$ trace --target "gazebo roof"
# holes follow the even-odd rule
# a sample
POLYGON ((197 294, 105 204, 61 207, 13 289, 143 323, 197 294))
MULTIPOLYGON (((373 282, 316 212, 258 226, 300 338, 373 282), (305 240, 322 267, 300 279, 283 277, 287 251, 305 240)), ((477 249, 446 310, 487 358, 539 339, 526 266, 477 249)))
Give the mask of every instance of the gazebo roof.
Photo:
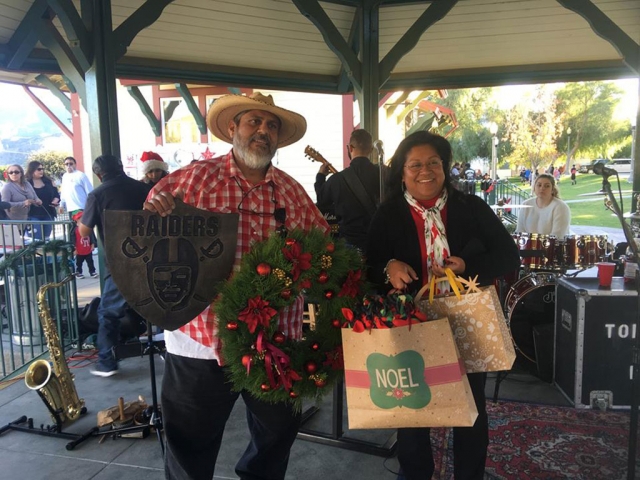
MULTIPOLYGON (((363 5, 380 4, 373 14, 378 16, 379 70, 390 74, 381 80, 381 90, 448 88, 506 84, 620 78, 640 75, 640 1, 634 0, 442 0, 423 2, 391 0, 335 0, 323 2, 307 0, 111 0, 116 58, 116 77, 124 78, 335 93, 352 91, 348 73, 357 68, 360 36, 358 27, 363 5)), ((60 59, 76 58, 86 32, 82 22, 89 6, 101 3, 82 0, 0 0, 0 81, 37 85, 39 74, 61 74, 60 59)))

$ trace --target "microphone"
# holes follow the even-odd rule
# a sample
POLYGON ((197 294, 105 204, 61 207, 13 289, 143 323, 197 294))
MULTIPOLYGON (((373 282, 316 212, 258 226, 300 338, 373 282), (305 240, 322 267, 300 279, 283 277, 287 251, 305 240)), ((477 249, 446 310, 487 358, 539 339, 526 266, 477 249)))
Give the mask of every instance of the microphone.
POLYGON ((383 154, 384 153, 383 148, 383 142, 380 140, 376 140, 373 145, 379 153, 383 154))
POLYGON ((602 175, 603 177, 607 177, 615 175, 617 177, 618 173, 615 169, 604 166, 604 164, 600 163, 596 163, 593 167, 593 173, 598 175, 602 175))

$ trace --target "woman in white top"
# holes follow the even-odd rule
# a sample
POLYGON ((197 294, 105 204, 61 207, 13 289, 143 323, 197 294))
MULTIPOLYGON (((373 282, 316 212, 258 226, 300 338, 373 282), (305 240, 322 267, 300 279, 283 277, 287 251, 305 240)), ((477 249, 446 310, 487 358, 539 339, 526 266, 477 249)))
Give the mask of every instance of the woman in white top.
POLYGON ((522 208, 519 212, 517 227, 518 232, 535 233, 543 235, 554 235, 560 239, 569 234, 571 215, 570 210, 566 203, 559 198, 559 192, 556 186, 556 182, 552 175, 548 174, 541 174, 537 176, 534 186, 534 191, 535 197, 525 201, 523 205, 530 205, 532 208, 522 208))

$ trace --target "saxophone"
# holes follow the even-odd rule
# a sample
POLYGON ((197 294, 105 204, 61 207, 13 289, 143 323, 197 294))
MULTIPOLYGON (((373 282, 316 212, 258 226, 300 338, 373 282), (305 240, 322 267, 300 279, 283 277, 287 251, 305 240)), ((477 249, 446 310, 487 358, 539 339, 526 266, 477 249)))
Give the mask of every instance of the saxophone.
POLYGON ((37 298, 39 314, 50 355, 51 363, 47 360, 39 359, 30 365, 25 375, 25 382, 27 387, 32 390, 37 390, 50 412, 54 421, 58 425, 68 420, 74 420, 87 411, 84 405, 84 400, 79 398, 73 381, 73 377, 68 367, 57 329, 56 321, 52 318, 46 296, 47 290, 60 287, 72 280, 75 276, 69 275, 60 282, 52 282, 41 286, 37 293, 37 298))

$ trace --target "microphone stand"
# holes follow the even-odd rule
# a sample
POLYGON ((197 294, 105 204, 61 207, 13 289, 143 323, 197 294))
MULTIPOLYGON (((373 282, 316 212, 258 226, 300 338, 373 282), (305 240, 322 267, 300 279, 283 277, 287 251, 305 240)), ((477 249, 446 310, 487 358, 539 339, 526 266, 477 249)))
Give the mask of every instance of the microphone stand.
MULTIPOLYGON (((628 447, 628 467, 627 480, 634 480, 635 476, 638 421, 638 399, 640 391, 640 335, 636 335, 632 351, 632 395, 630 409, 630 427, 628 447)), ((632 251, 635 261, 638 262, 638 247, 635 241, 630 227, 625 220, 613 193, 608 179, 608 175, 603 172, 603 188, 610 200, 613 210, 621 224, 627 242, 632 251)), ((635 284, 638 302, 638 307, 636 313, 636 328, 640 327, 640 270, 636 269, 635 276, 635 284)))
POLYGON ((378 154, 379 181, 380 192, 380 203, 382 203, 384 199, 384 183, 385 179, 384 172, 384 151, 382 146, 382 142, 383 141, 379 140, 374 143, 374 145, 378 154))

